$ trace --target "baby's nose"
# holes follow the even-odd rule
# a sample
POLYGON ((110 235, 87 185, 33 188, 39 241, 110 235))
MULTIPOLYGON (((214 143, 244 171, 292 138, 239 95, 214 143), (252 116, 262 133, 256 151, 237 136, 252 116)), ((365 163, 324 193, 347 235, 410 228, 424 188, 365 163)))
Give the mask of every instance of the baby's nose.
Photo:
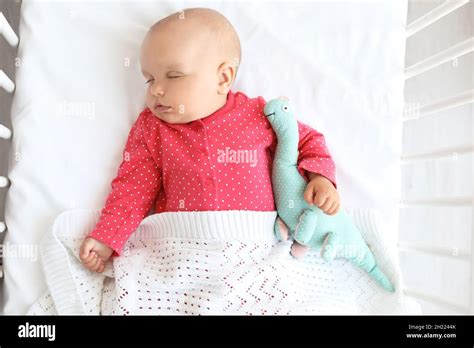
POLYGON ((162 85, 157 83, 154 83, 151 89, 151 94, 155 96, 160 95, 164 95, 164 93, 162 85))

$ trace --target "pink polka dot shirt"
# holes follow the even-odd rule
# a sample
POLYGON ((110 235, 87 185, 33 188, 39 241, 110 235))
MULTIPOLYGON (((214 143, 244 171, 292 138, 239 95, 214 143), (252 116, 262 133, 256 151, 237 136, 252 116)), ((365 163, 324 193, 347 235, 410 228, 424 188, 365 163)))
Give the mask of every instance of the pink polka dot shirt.
MULTIPOLYGON (((184 124, 171 124, 159 119, 147 108, 140 113, 129 134, 117 175, 112 182, 112 188, 107 198, 98 223, 89 235, 114 249, 114 256, 120 255, 124 244, 154 206, 154 212, 237 210, 272 211, 276 209, 271 184, 271 168, 276 145, 276 136, 262 111, 266 101, 261 97, 251 99, 243 93, 230 91, 224 106, 207 117, 184 124)), ((327 149, 323 135, 299 121, 299 147, 298 170, 307 179, 307 172, 318 173, 326 177, 336 186, 334 163, 327 149)))

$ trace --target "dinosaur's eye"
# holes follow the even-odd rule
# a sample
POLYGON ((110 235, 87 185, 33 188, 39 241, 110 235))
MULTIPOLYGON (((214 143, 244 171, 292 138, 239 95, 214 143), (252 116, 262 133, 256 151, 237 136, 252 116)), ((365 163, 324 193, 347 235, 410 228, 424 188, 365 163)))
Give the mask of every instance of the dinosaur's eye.
POLYGON ((282 111, 287 112, 288 112, 289 108, 288 109, 288 105, 282 105, 282 109, 281 107, 282 111))

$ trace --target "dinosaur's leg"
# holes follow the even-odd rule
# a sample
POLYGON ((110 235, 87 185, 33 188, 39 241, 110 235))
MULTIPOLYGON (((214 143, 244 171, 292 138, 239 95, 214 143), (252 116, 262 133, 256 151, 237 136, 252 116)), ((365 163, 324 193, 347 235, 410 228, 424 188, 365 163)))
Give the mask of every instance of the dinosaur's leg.
POLYGON ((296 258, 302 258, 309 251, 309 247, 305 244, 309 243, 314 233, 316 226, 317 220, 317 216, 315 212, 311 210, 305 210, 300 217, 300 220, 295 230, 294 237, 295 240, 291 248, 291 254, 296 258))
POLYGON ((294 240, 303 245, 307 245, 311 240, 315 231, 317 223, 317 213, 312 210, 308 209, 301 214, 299 222, 295 229, 294 240))
POLYGON ((280 241, 285 241, 288 239, 289 231, 288 233, 288 228, 284 222, 279 218, 281 217, 277 217, 275 221, 274 227, 274 231, 276 238, 280 241))
MULTIPOLYGON (((286 241, 288 238, 289 234, 289 230, 287 226, 280 218, 279 216, 275 221, 274 227, 274 231, 275 235, 279 241, 286 241)), ((292 245, 291 249, 291 253, 294 257, 298 258, 303 257, 309 248, 300 244, 296 242, 295 241, 292 245)))

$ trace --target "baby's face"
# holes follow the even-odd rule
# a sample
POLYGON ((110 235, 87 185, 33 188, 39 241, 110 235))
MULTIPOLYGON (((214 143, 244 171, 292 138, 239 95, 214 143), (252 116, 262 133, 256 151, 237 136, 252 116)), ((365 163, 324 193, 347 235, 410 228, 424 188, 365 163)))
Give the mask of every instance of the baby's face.
POLYGON ((192 35, 187 35, 185 31, 175 28, 171 29, 164 27, 148 33, 143 43, 141 53, 141 68, 147 84, 146 105, 157 117, 168 123, 187 123, 208 116, 221 107, 226 99, 226 93, 219 86, 219 56, 214 48, 206 47, 206 34, 192 35))

